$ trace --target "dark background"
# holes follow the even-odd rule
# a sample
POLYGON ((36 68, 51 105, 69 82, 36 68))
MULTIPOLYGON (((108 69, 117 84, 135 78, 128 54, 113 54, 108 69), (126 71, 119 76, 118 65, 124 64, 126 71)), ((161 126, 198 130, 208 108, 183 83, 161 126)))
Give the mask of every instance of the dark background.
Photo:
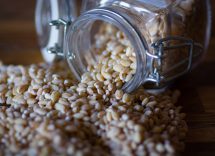
MULTIPOLYGON (((183 105, 184 110, 187 114, 187 119, 189 130, 186 142, 186 149, 183 155, 198 156, 215 156, 215 22, 213 22, 212 31, 212 36, 208 52, 204 62, 195 69, 192 73, 187 75, 177 82, 177 87, 181 89, 182 95, 178 104, 183 105)), ((28 64, 40 62, 42 61, 35 31, 34 22, 35 0, 24 0, 20 1, 16 0, 0 0, 0 59, 6 64, 28 64)), ((213 21, 215 21, 215 1, 212 0, 212 9, 214 12, 213 21)))

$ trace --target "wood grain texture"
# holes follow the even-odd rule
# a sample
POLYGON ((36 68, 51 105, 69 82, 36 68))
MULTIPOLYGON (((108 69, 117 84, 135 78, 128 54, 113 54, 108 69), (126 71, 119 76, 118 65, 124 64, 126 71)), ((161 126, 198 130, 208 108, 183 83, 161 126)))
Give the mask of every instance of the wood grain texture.
MULTIPOLYGON (((215 23, 213 23, 212 37, 209 49, 206 57, 203 63, 200 65, 191 73, 185 76, 177 81, 176 86, 182 91, 182 95, 178 103, 183 106, 183 111, 187 113, 187 121, 189 128, 189 130, 186 142, 186 151, 181 155, 192 156, 215 156, 215 34, 214 36, 215 28, 215 23)), ((37 41, 34 25, 34 14, 35 0, 24 0, 20 1, 14 0, 7 1, 5 0, 1 0, 0 3, 1 8, 0 11, 0 60, 7 64, 24 64, 37 63, 42 61, 37 41)), ((212 6, 215 11, 215 1, 212 1, 212 6)), ((213 17, 215 20, 215 13, 213 17)))

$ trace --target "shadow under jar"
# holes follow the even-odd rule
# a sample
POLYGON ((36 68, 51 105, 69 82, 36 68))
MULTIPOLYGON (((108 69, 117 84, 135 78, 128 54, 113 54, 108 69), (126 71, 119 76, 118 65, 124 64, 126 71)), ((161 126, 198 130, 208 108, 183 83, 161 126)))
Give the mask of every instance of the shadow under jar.
POLYGON ((203 57, 209 42, 211 26, 211 10, 209 0, 124 0, 85 0, 82 5, 82 14, 68 27, 64 52, 70 66, 75 76, 80 80, 82 74, 87 71, 89 60, 97 61, 94 54, 95 42, 96 42, 95 37, 96 33, 105 23, 118 28, 127 38, 132 46, 133 47, 136 59, 136 71, 131 79, 123 85, 123 90, 127 92, 131 92, 138 88, 141 84, 148 88, 163 88, 169 85, 172 81, 186 73, 198 64, 203 57))

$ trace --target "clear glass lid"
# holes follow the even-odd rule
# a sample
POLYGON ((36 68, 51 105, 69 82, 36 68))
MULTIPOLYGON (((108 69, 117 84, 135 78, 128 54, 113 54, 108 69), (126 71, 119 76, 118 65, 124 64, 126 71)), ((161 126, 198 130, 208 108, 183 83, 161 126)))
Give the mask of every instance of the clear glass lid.
POLYGON ((39 38, 39 43, 41 47, 45 47, 48 43, 50 31, 49 22, 50 22, 52 17, 51 16, 51 6, 50 1, 46 0, 37 0, 36 9, 36 15, 35 22, 36 26, 37 34, 39 38))
POLYGON ((50 54, 53 51, 58 51, 64 53, 62 52, 63 46, 64 32, 64 28, 59 25, 62 23, 56 22, 60 19, 69 22, 73 21, 76 18, 77 14, 76 9, 76 5, 74 0, 37 0, 36 7, 35 18, 36 28, 38 36, 42 54, 44 58, 47 62, 52 62, 56 57, 56 55, 50 54))

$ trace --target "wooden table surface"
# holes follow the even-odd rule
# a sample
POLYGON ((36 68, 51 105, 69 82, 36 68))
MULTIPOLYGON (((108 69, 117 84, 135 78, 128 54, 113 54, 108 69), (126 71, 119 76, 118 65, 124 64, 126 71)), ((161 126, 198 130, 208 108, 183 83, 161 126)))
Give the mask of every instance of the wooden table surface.
MULTIPOLYGON (((177 84, 181 91, 182 95, 179 102, 184 108, 184 110, 187 114, 187 119, 189 130, 186 142, 186 151, 181 155, 194 156, 215 156, 215 34, 214 36, 215 25, 213 25, 212 37, 208 52, 206 57, 203 63, 196 68, 192 73, 182 78, 177 84)), ((41 62, 42 60, 39 49, 35 32, 34 21, 34 14, 35 0, 24 0, 20 1, 14 0, 7 1, 5 0, 1 0, 0 3, 1 8, 0 11, 0 59, 6 64, 28 64, 41 62)), ((212 5, 215 9, 215 1, 213 1, 212 5)))

